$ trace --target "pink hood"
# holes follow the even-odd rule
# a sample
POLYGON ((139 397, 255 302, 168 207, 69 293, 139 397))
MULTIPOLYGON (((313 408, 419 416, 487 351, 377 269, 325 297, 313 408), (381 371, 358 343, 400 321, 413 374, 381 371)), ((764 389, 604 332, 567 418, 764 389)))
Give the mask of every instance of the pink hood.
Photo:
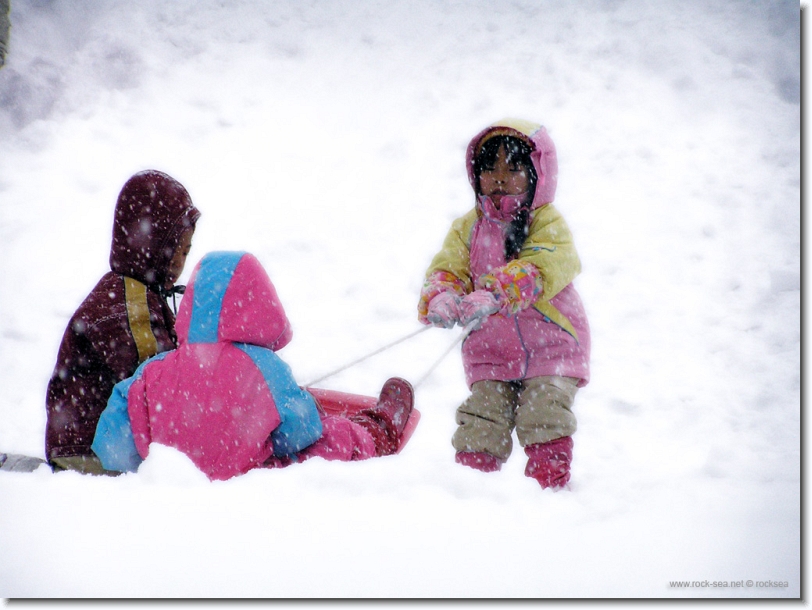
POLYGON ((250 344, 276 351, 288 344, 292 338, 292 329, 281 302, 270 279, 255 256, 248 253, 223 252, 208 254, 195 268, 181 304, 176 321, 176 329, 179 344, 194 343, 236 342, 250 344), (207 290, 195 297, 195 286, 202 282, 207 290), (230 264, 222 264, 226 258, 230 264))
POLYGON ((474 137, 467 148, 466 159, 466 165, 470 183, 476 192, 477 188, 474 170, 474 162, 476 155, 487 140, 495 136, 504 135, 516 137, 526 142, 532 149, 531 158, 538 175, 538 179, 532 205, 532 210, 554 201, 557 184, 558 170, 557 156, 554 144, 546 130, 543 126, 525 121, 514 119, 504 119, 493 124, 482 131, 474 137))

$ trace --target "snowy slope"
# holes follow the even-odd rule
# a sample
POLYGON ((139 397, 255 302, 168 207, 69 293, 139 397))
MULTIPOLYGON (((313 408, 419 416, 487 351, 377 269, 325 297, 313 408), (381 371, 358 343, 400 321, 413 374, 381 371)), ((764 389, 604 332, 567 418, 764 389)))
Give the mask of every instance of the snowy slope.
MULTIPOLYGON (((10 57, 0 73, 0 387, 0 450, 42 455, 45 390, 65 323, 107 267, 113 206, 123 181, 140 169, 159 168, 184 182, 202 213, 187 271, 209 250, 238 249, 256 253, 272 277, 294 326, 294 341, 281 353, 303 383, 417 329, 415 308, 424 270, 453 220, 473 204, 463 165, 465 144, 480 128, 507 115, 545 123, 558 147, 560 174, 557 204, 573 230, 585 270, 577 281, 593 330, 592 382, 575 399, 579 421, 571 492, 544 492, 523 475, 524 457, 519 448, 500 474, 482 474, 453 464, 453 411, 467 393, 456 350, 417 390, 423 421, 400 456, 346 465, 315 460, 283 471, 256 471, 226 483, 210 483, 180 455, 157 447, 138 474, 109 479, 50 473, 0 473, 0 597, 798 597, 800 593, 800 74, 798 5, 792 2, 585 0, 577 2, 389 0, 385 2, 150 0, 127 2, 12 0, 10 57), (787 583, 782 586, 672 588, 669 581, 747 581, 787 583)), ((346 391, 375 395, 387 376, 419 379, 457 336, 454 331, 432 330, 321 384, 346 391)))

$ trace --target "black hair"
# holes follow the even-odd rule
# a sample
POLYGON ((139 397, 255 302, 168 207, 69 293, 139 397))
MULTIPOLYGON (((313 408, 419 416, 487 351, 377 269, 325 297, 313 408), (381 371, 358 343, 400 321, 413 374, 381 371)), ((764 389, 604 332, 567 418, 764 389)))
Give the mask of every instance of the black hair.
POLYGON ((529 230, 530 211, 538 178, 537 173, 530 156, 532 149, 530 145, 522 139, 512 136, 500 135, 489 138, 482 146, 474 161, 474 173, 476 177, 476 188, 479 193, 479 178, 483 170, 493 168, 499 148, 504 145, 508 164, 521 165, 526 168, 528 175, 528 191, 531 197, 519 210, 510 223, 505 240, 505 254, 507 261, 517 257, 527 237, 529 230))

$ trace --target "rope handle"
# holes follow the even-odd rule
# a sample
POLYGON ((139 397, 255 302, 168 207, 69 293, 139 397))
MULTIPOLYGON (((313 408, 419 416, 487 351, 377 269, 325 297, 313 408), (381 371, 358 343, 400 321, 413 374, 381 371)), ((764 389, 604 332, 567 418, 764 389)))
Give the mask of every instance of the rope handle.
MULTIPOLYGON (((325 380, 393 347, 410 339, 432 328, 432 326, 425 326, 379 348, 372 352, 342 366, 312 381, 303 385, 303 387, 311 387, 317 383, 325 380)), ((434 363, 428 370, 413 386, 415 388, 419 387, 434 371, 453 349, 466 338, 478 323, 478 318, 464 328, 462 332, 434 363)))
POLYGON ((304 385, 304 387, 309 387, 335 375, 391 348, 431 328, 430 326, 425 326, 409 334, 381 347, 374 351, 334 370, 304 385))
POLYGON ((462 333, 450 345, 428 370, 413 386, 415 389, 428 379, 435 370, 451 351, 467 337, 479 321, 480 320, 475 320, 464 328, 462 333))

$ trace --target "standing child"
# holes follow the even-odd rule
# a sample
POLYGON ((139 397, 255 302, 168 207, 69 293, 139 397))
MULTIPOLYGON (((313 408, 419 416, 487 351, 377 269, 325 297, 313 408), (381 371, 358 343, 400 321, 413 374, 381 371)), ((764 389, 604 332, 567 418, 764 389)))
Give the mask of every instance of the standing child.
POLYGON ((91 448, 99 418, 116 383, 131 376, 141 362, 154 355, 175 348, 174 314, 167 302, 167 297, 177 291, 174 284, 182 272, 200 212, 195 208, 187 191, 178 181, 161 172, 150 170, 133 175, 125 184, 120 192, 115 210, 109 272, 105 274, 71 318, 60 345, 55 368, 47 389, 46 459, 54 470, 73 470, 101 475, 105 472, 91 448))
POLYGON ((177 318, 178 349, 149 359, 133 376, 117 385, 100 420, 93 448, 107 470, 135 471, 146 456, 153 441, 183 451, 211 480, 224 480, 258 467, 282 467, 315 456, 333 460, 353 461, 396 453, 405 441, 404 434, 413 413, 413 389, 404 379, 392 378, 385 383, 379 399, 329 391, 299 388, 288 365, 275 353, 291 341, 292 329, 270 278, 253 255, 241 252, 217 252, 206 255, 194 270, 177 318), (338 411, 343 405, 355 408, 350 416, 328 415, 325 410, 338 411))
POLYGON ((458 463, 486 472, 499 470, 511 453, 513 428, 528 458, 525 474, 537 480, 542 488, 561 488, 569 481, 576 420, 571 409, 577 389, 587 384, 589 376, 590 333, 584 308, 572 282, 581 269, 568 225, 553 204, 557 181, 557 159, 553 143, 544 127, 523 121, 505 120, 490 126, 474 137, 467 149, 467 171, 476 196, 475 208, 454 222, 440 252, 434 258, 428 270, 418 306, 420 322, 450 329, 456 324, 473 329, 463 342, 462 357, 471 396, 456 410, 457 429, 452 440, 458 463))

